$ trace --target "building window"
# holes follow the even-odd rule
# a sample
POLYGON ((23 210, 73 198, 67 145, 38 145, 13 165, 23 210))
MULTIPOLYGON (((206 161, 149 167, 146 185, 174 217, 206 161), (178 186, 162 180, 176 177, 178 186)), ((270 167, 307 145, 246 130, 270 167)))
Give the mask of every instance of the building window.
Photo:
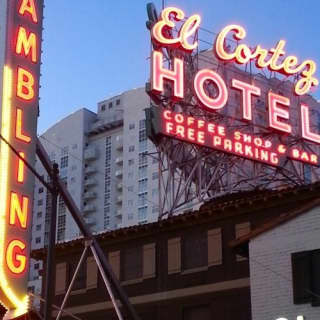
POLYGON ((134 159, 129 159, 128 162, 129 166, 133 165, 134 163, 134 159))
POLYGON ((113 106, 111 101, 110 103, 109 101, 108 108, 111 109, 112 109, 112 105, 113 106))
POLYGON ((128 220, 133 220, 134 215, 131 211, 131 213, 128 213, 128 220))
POLYGON ((146 178, 141 180, 138 183, 138 189, 139 193, 147 191, 147 185, 148 179, 146 178))
POLYGON ((146 128, 146 121, 147 120, 143 119, 139 121, 139 129, 141 130, 146 128))
POLYGON ((44 189, 43 187, 40 187, 38 190, 39 195, 41 193, 43 193, 44 189))
POLYGON ((38 243, 36 244, 41 243, 41 237, 36 237, 35 239, 35 243, 38 243))
POLYGON ((141 194, 139 194, 138 199, 138 205, 139 207, 143 206, 146 206, 147 204, 147 198, 148 194, 149 193, 145 192, 141 194))
POLYGON ((116 105, 120 105, 120 99, 117 99, 116 101, 116 105))
POLYGON ((64 168, 68 167, 68 156, 63 156, 60 161, 60 167, 61 169, 64 168))
POLYGON ((139 142, 147 140, 147 138, 146 129, 142 129, 144 130, 140 130, 139 133, 139 142))
MULTIPOLYGON (((72 289, 75 290, 84 289, 86 286, 86 263, 82 263, 75 280, 72 289)), ((79 259, 75 259, 77 260, 69 264, 68 267, 68 283, 69 285, 74 274, 79 261, 79 259)))
POLYGON ((37 205, 39 206, 43 204, 43 199, 39 199, 41 200, 38 200, 37 205))
POLYGON ((139 208, 138 211, 138 218, 139 222, 144 222, 147 218, 147 206, 145 207, 139 208))
POLYGON ((158 159, 154 157, 153 158, 152 163, 154 164, 158 163, 158 159))
POLYGON ((154 180, 158 179, 159 175, 158 172, 154 172, 153 174, 152 172, 152 180, 154 180))
POLYGON ((135 128, 135 123, 130 123, 129 126, 129 130, 131 130, 135 128))
POLYGON ((140 246, 138 247, 130 248, 126 248, 123 250, 121 252, 121 276, 122 281, 126 281, 141 278, 142 276, 142 247, 140 246))
POLYGON ((139 153, 139 166, 147 165, 147 153, 145 152, 141 153, 139 153))
POLYGON ((41 218, 42 216, 42 212, 40 211, 41 212, 37 212, 37 218, 41 218))
POLYGON ((186 233, 183 239, 182 244, 182 255, 183 269, 186 270, 206 266, 208 265, 208 253, 207 232, 192 232, 186 233), (192 254, 189 253, 192 252, 192 254))
POLYGON ((200 320, 198 319, 205 320, 210 320, 212 319, 211 315, 210 308, 209 306, 198 306, 196 307, 189 307, 184 309, 183 312, 183 320, 200 320))
POLYGON ((320 249, 295 253, 291 254, 292 262, 292 270, 293 288, 293 292, 294 304, 301 304, 310 302, 312 306, 320 306, 320 279, 319 275, 320 265, 320 249))
POLYGON ((148 166, 146 165, 144 166, 140 166, 139 169, 139 179, 142 179, 147 177, 147 172, 148 166))
POLYGON ((39 269, 39 263, 35 263, 37 264, 34 264, 34 269, 37 270, 39 269))
POLYGON ((102 104, 100 108, 101 111, 105 111, 106 107, 105 104, 102 104))
POLYGON ((41 229, 41 224, 37 224, 39 225, 36 225, 36 231, 40 231, 41 229))
POLYGON ((129 146, 129 152, 133 152, 135 150, 135 146, 133 145, 131 146, 129 146))

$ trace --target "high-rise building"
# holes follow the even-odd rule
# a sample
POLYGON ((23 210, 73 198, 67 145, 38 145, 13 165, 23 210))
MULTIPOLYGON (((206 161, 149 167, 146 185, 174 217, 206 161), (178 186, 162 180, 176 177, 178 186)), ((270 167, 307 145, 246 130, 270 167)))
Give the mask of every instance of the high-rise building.
MULTIPOLYGON (((83 108, 64 118, 39 137, 51 160, 58 163, 60 178, 64 180, 71 195, 82 213, 85 220, 93 232, 156 221, 158 217, 158 167, 157 152, 151 141, 147 139, 144 109, 149 107, 150 101, 143 88, 137 88, 99 102, 95 113, 83 108)), ((40 182, 36 180, 34 196, 32 249, 44 247, 47 243, 51 210, 51 195, 40 182)), ((59 196, 58 200, 57 233, 57 241, 69 240, 80 236, 79 230, 59 196)), ((40 293, 40 282, 39 270, 43 267, 37 262, 31 261, 29 286, 38 294, 40 293)), ((36 164, 36 170, 48 180, 47 175, 39 160, 36 164)))

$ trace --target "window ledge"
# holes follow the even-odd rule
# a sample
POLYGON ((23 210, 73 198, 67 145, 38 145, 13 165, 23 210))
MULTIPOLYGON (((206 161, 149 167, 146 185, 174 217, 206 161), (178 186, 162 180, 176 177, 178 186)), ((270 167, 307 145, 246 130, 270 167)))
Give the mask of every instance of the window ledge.
POLYGON ((121 281, 121 285, 130 285, 139 283, 143 282, 143 278, 136 278, 138 279, 134 279, 123 281, 121 281))
POLYGON ((82 294, 86 293, 87 289, 85 287, 84 289, 72 290, 70 294, 71 295, 75 295, 82 294))
POLYGON ((202 266, 204 267, 199 267, 185 270, 182 272, 181 273, 182 275, 194 273, 203 271, 207 271, 208 270, 208 266, 202 266))

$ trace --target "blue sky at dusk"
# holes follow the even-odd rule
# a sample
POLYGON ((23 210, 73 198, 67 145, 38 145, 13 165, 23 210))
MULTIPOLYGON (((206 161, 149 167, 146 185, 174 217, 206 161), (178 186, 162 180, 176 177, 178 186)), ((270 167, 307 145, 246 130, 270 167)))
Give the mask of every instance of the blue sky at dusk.
MULTIPOLYGON (((120 1, 100 0, 46 0, 43 41, 40 113, 38 132, 42 133, 57 121, 81 107, 96 111, 97 102, 111 96, 136 87, 143 87, 149 75, 150 36, 144 24, 147 19, 146 4, 151 1, 139 0, 124 0, 120 1)), ((319 39, 320 21, 320 0, 272 0, 268 1, 246 0, 226 0, 222 1, 206 0, 178 0, 172 1, 166 0, 164 4, 180 7, 188 15, 199 13, 202 18, 201 26, 214 32, 218 32, 225 26, 231 23, 241 24, 247 31, 246 43, 252 46, 259 44, 266 48, 271 48, 281 39, 286 39, 286 54, 295 54, 301 61, 309 58, 316 61, 320 70, 320 43, 319 39)), ((163 1, 154 0, 159 12, 163 1)), ((313 94, 320 99, 320 86, 313 94)), ((317 75, 320 79, 320 71, 317 75)))

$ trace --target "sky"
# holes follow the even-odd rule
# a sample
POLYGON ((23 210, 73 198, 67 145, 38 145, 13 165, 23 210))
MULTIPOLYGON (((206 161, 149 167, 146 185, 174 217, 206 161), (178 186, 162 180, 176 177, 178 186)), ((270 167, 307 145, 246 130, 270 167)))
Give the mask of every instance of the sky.
MULTIPOLYGON (((45 0, 41 74, 40 105, 40 115, 37 132, 40 134, 66 116, 82 107, 95 111, 97 102, 130 89, 144 86, 149 76, 150 36, 145 24, 147 19, 146 4, 151 1, 139 0, 45 0)), ((245 42, 251 46, 259 44, 265 48, 271 48, 281 39, 287 40, 286 53, 297 56, 299 60, 312 59, 319 65, 317 75, 320 79, 320 43, 319 37, 320 23, 320 0, 271 0, 267 1, 249 0, 174 0, 153 0, 159 13, 163 5, 181 8, 189 16, 198 12, 202 18, 201 27, 217 33, 228 24, 235 23, 244 27, 247 31, 245 42)), ((320 100, 320 85, 313 94, 320 100)), ((208 33, 209 41, 214 42, 213 36, 208 33)))

